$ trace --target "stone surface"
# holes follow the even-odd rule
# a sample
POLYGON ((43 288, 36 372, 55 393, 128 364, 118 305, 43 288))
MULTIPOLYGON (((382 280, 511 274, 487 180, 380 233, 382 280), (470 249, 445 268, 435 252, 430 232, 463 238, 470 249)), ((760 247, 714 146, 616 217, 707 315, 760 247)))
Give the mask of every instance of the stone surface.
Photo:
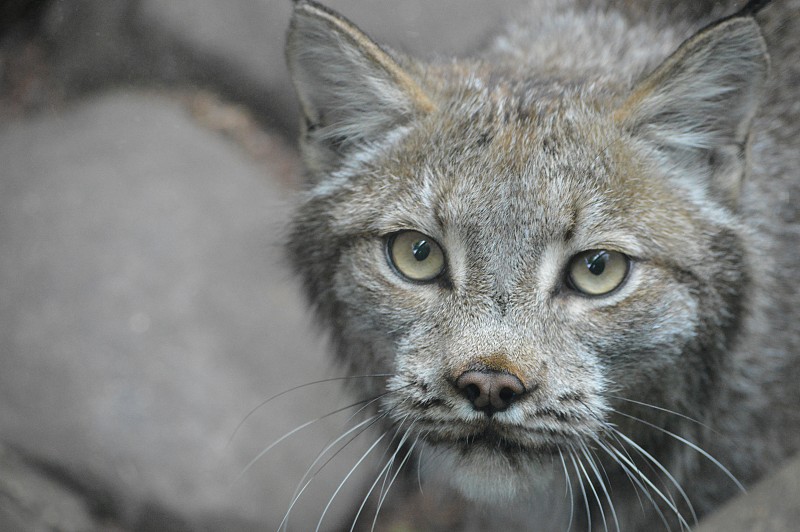
POLYGON ((6 448, 0 447, 0 529, 21 532, 36 532, 40 530, 57 529, 63 532, 80 532, 91 530, 97 523, 81 497, 55 482, 28 464, 16 453, 6 448))
MULTIPOLYGON (((172 0, 168 2, 156 0, 56 0, 48 13, 45 28, 55 54, 55 77, 71 91, 94 89, 107 83, 140 83, 144 80, 186 81, 216 88, 232 98, 246 103, 266 122, 292 132, 297 124, 297 109, 284 61, 283 45, 291 10, 290 0, 172 0)), ((368 3, 356 0, 332 0, 325 3, 350 18, 381 43, 420 57, 462 55, 479 47, 514 10, 525 4, 525 0, 508 0, 500 4, 478 0, 403 1, 375 0, 368 3)))
POLYGON ((714 514, 705 520, 696 528, 696 532, 795 532, 800 526, 800 457, 796 457, 744 494, 729 502, 714 514))
MULTIPOLYGON (((139 22, 143 28, 154 29, 175 39, 183 48, 200 51, 207 57, 216 59, 215 66, 225 71, 224 75, 241 87, 251 87, 252 93, 248 100, 262 99, 279 124, 294 126, 296 107, 284 60, 283 45, 291 11, 291 2, 287 0, 229 0, 225 2, 210 0, 143 0, 139 22)), ((418 57, 463 55, 483 44, 506 17, 525 4, 525 0, 506 0, 501 3, 478 0, 406 0, 399 2, 392 0, 331 0, 323 3, 343 14, 381 43, 418 57)))
MULTIPOLYGON (((278 391, 327 376, 327 363, 290 274, 281 265, 281 242, 286 214, 285 190, 276 185, 277 177, 250 162, 240 147, 197 125, 182 104, 151 93, 111 94, 56 115, 46 115, 0 128, 0 351, 0 439, 53 469, 80 492, 109 492, 111 512, 125 527, 158 529, 168 515, 190 529, 226 529, 277 528, 296 484, 325 442, 341 432, 342 417, 291 437, 237 479, 249 461, 271 442, 301 423, 348 404, 338 382, 301 389, 258 409, 227 443, 250 409, 278 391)), ((304 496, 293 521, 303 530, 314 524, 328 498, 359 455, 361 439, 333 462, 304 496)), ((337 498, 327 524, 343 520, 362 492, 355 477, 337 498)), ((283 168, 278 152, 272 156, 276 168, 283 168)))

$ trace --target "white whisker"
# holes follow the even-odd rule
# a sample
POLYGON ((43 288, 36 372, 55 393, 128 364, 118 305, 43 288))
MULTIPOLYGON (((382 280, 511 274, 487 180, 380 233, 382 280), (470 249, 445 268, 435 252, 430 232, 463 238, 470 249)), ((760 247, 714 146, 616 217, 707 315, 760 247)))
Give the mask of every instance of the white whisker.
POLYGON ((323 510, 316 527, 315 532, 319 532, 323 521, 326 514, 338 494, 346 482, 360 465, 374 449, 383 439, 387 434, 387 432, 383 432, 376 440, 362 455, 360 459, 355 463, 330 497, 328 502, 323 510))
MULTIPOLYGON (((634 465, 627 452, 623 454, 627 456, 627 459, 621 459, 623 456, 622 452, 611 446, 599 440, 594 441, 601 449, 607 453, 612 460, 620 466, 625 474, 638 489, 642 493, 646 496, 667 530, 671 529, 668 521, 655 500, 645 485, 638 478, 643 475, 639 469, 634 465), (626 462, 632 464, 636 474, 626 465, 626 462)), ((644 510, 643 504, 641 509, 644 510)))
MULTIPOLYGON (((396 449, 392 456, 387 461, 383 468, 377 473, 375 480, 372 484, 364 497, 352 522, 350 530, 353 531, 362 512, 370 496, 381 479, 385 477, 388 469, 391 465, 396 454, 397 450, 396 449)), ((401 421, 397 423, 398 427, 395 431, 395 436, 398 434, 402 423, 407 419, 408 415, 406 415, 401 421)))
MULTIPOLYGON (((607 522, 602 503, 593 482, 584 465, 583 460, 578 459, 578 463, 585 479, 588 484, 591 491, 594 496, 602 521, 605 532, 608 532, 607 522)), ((584 445, 581 441, 581 452, 587 460, 589 459, 584 450, 584 445)))
POLYGON ((362 434, 387 414, 377 414, 359 423, 341 435, 323 449, 309 467, 301 479, 293 495, 288 508, 278 528, 278 530, 287 526, 289 517, 292 510, 306 489, 323 468, 340 452, 350 444, 354 439, 362 434), (366 425, 364 424, 369 424, 349 440, 320 466, 314 474, 309 477, 309 475, 316 464, 324 457, 326 453, 342 440, 355 431, 366 425))
POLYGON ((623 397, 622 396, 610 395, 610 398, 642 406, 666 413, 676 416, 696 424, 711 431, 717 433, 712 428, 698 420, 682 413, 648 403, 643 402, 623 397))
MULTIPOLYGON (((331 442, 320 452, 299 481, 292 498, 292 506, 295 501, 301 486, 303 491, 308 484, 302 485, 314 467, 330 449, 349 434, 354 431, 367 422, 373 421, 365 430, 369 429, 378 420, 386 416, 387 412, 372 417, 358 424, 341 435, 331 442)), ((385 392, 370 400, 363 405, 350 416, 344 423, 345 425, 355 418, 357 415, 374 403, 392 392, 385 392)), ((346 443, 323 464, 312 477, 312 479, 340 452, 352 442, 352 439, 346 443)), ((353 439, 362 433, 365 431, 360 431, 353 439)))
POLYGON ((307 427, 334 415, 364 403, 368 403, 375 400, 362 400, 337 409, 324 415, 304 423, 293 429, 282 436, 269 445, 255 456, 242 470, 234 479, 231 483, 231 486, 235 484, 248 472, 250 468, 272 449, 286 439, 307 427))
MULTIPOLYGON (((681 525, 681 529, 690 529, 690 527, 673 501, 669 498, 631 461, 614 447, 604 447, 609 450, 621 460, 620 465, 624 462, 635 472, 637 477, 653 490, 654 494, 660 498, 677 517, 681 525)), ((655 508, 659 507, 649 494, 648 489, 643 491, 653 503, 655 508)), ((661 514, 668 529, 670 528, 666 521, 666 518, 661 514)))
POLYGON ((698 521, 698 517, 688 496, 680 484, 668 470, 661 463, 634 441, 619 431, 615 433, 654 465, 668 478, 678 491, 680 495, 686 503, 692 515, 693 520, 696 525, 698 521))
MULTIPOLYGON (((371 530, 374 531, 376 526, 380 511, 388 494, 389 491, 397 478, 403 467, 411 455, 419 439, 419 436, 407 451, 403 459, 397 468, 385 491, 380 497, 372 524, 371 530)), ((403 441, 401 442, 398 451, 405 441, 405 436, 403 441)), ((406 434, 407 436, 412 428, 410 426, 406 434)), ((394 462, 395 456, 392 457, 392 462, 394 462)))
MULTIPOLYGON (((422 486, 421 473, 423 456, 423 452, 425 448, 424 445, 418 454, 417 461, 417 482, 419 489, 421 495, 424 495, 423 487, 422 486)), ((424 441, 426 433, 420 434, 420 438, 424 441)))
POLYGON ((704 450, 692 442, 670 431, 639 418, 619 411, 615 411, 619 414, 644 424, 652 428, 656 429, 693 449, 707 459, 724 473, 737 487, 743 494, 746 490, 739 480, 723 465, 719 461, 704 450))
POLYGON ((402 425, 408 418, 410 414, 407 414, 398 422, 394 437, 392 439, 387 448, 387 453, 390 448, 394 448, 392 455, 387 462, 388 469, 383 478, 383 483, 379 492, 379 500, 383 499, 384 494, 394 461, 402 446, 408 438, 409 431, 413 425, 409 426, 403 433, 403 435, 395 446, 394 442, 400 434, 402 429, 402 425))
POLYGON ((587 520, 587 530, 591 530, 592 526, 592 520, 591 511, 587 494, 583 483, 581 480, 581 473, 576 460, 574 447, 570 446, 571 447, 569 455, 576 473, 577 478, 579 487, 580 487, 585 507, 587 520))
POLYGON ((254 407, 247 413, 237 425, 228 440, 226 447, 230 445, 233 440, 246 421, 257 411, 272 401, 291 392, 312 386, 329 382, 333 382, 346 380, 366 378, 372 378, 391 377, 395 374, 373 374, 369 375, 363 375, 336 377, 328 378, 314 381, 295 386, 271 396, 254 407))
POLYGON ((570 532, 572 527, 574 516, 574 497, 572 485, 569 472, 561 449, 559 449, 559 455, 563 467, 565 478, 565 490, 568 495, 570 503, 570 513, 568 525, 567 532, 570 532))
MULTIPOLYGON (((666 490, 666 496, 668 497, 673 508, 677 508, 677 505, 667 482, 659 473, 660 470, 679 492, 688 506, 696 523, 697 519, 693 508, 689 499, 686 495, 682 487, 677 481, 661 463, 620 431, 610 423, 603 422, 606 431, 617 443, 628 458, 631 464, 636 462, 626 448, 626 442, 630 442, 632 449, 645 459, 644 462, 653 474, 663 483, 666 490), (654 465, 659 468, 657 471, 654 465), (621 441, 623 437, 626 441, 621 441)), ((638 474, 645 475, 638 467, 636 469, 638 474)), ((637 492, 637 496, 641 505, 641 500, 637 492)))
MULTIPOLYGON (((595 475, 599 483, 609 507, 617 532, 620 532, 620 527, 614 504, 610 496, 610 494, 601 474, 594 459, 590 453, 588 447, 582 441, 581 445, 582 451, 595 475)), ((598 500, 598 505, 600 506, 602 514, 602 504, 598 500)), ((605 517, 603 514, 604 524, 605 528, 605 517)))

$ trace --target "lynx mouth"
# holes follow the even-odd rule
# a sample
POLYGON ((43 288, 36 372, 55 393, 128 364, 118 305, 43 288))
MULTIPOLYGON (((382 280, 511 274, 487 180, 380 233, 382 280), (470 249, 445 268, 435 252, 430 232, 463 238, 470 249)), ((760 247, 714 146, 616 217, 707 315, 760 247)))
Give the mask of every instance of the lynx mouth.
MULTIPOLYGON (((434 478, 447 482, 468 499, 488 504, 503 503, 522 497, 534 487, 545 484, 552 475, 555 465, 561 465, 560 456, 566 453, 555 443, 526 437, 515 438, 491 427, 458 436, 440 434, 426 436, 426 443, 436 449, 429 455, 436 458, 425 464, 434 478)), ((567 437, 563 436, 561 445, 567 445, 567 437)))
MULTIPOLYGON (((464 457, 487 453, 505 456, 509 458, 528 458, 558 455, 561 451, 561 446, 551 436, 547 438, 541 437, 533 439, 527 437, 522 439, 504 434, 493 427, 489 427, 465 435, 456 437, 438 436, 429 434, 426 439, 430 444, 450 448, 464 457)), ((566 443, 567 437, 558 438, 566 443)))

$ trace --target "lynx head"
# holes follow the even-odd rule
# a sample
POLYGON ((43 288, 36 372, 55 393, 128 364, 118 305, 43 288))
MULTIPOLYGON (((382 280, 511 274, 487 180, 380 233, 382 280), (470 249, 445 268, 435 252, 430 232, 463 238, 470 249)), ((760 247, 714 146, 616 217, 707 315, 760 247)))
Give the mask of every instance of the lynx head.
POLYGON ((380 407, 389 422, 403 426, 439 450, 455 484, 471 497, 489 499, 513 495, 531 483, 538 463, 588 448, 609 447, 611 426, 632 440, 654 442, 660 437, 632 416, 672 430, 682 421, 631 401, 687 412, 687 404, 702 404, 735 334, 749 278, 737 205, 747 167, 749 131, 769 68, 764 43, 756 23, 748 16, 732 17, 698 33, 653 71, 638 79, 588 78, 582 73, 525 71, 479 61, 424 65, 386 52, 345 19, 310 1, 296 3, 288 39, 287 58, 304 115, 302 148, 312 185, 293 222, 289 251, 316 309, 333 334, 340 357, 353 374, 390 373, 387 382, 364 393, 386 393, 380 407))

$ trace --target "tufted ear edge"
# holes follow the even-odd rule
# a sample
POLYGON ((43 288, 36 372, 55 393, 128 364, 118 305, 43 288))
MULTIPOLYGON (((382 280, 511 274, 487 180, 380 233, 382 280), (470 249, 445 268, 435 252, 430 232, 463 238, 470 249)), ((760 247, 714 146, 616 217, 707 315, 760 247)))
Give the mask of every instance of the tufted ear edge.
POLYGON ((643 140, 652 148, 668 171, 685 175, 699 175, 709 181, 707 189, 716 194, 724 203, 735 205, 747 167, 747 155, 751 125, 760 103, 768 75, 769 61, 766 45, 758 25, 748 11, 723 20, 701 31, 682 44, 677 51, 635 87, 621 107, 615 113, 615 119, 635 138, 643 140))
POLYGON ((304 123, 304 149, 316 165, 324 168, 335 164, 344 154, 363 145, 380 141, 391 130, 407 122, 412 116, 432 111, 435 105, 417 82, 393 58, 353 24, 333 11, 314 2, 296 1, 287 39, 286 54, 290 73, 302 108, 304 123))

